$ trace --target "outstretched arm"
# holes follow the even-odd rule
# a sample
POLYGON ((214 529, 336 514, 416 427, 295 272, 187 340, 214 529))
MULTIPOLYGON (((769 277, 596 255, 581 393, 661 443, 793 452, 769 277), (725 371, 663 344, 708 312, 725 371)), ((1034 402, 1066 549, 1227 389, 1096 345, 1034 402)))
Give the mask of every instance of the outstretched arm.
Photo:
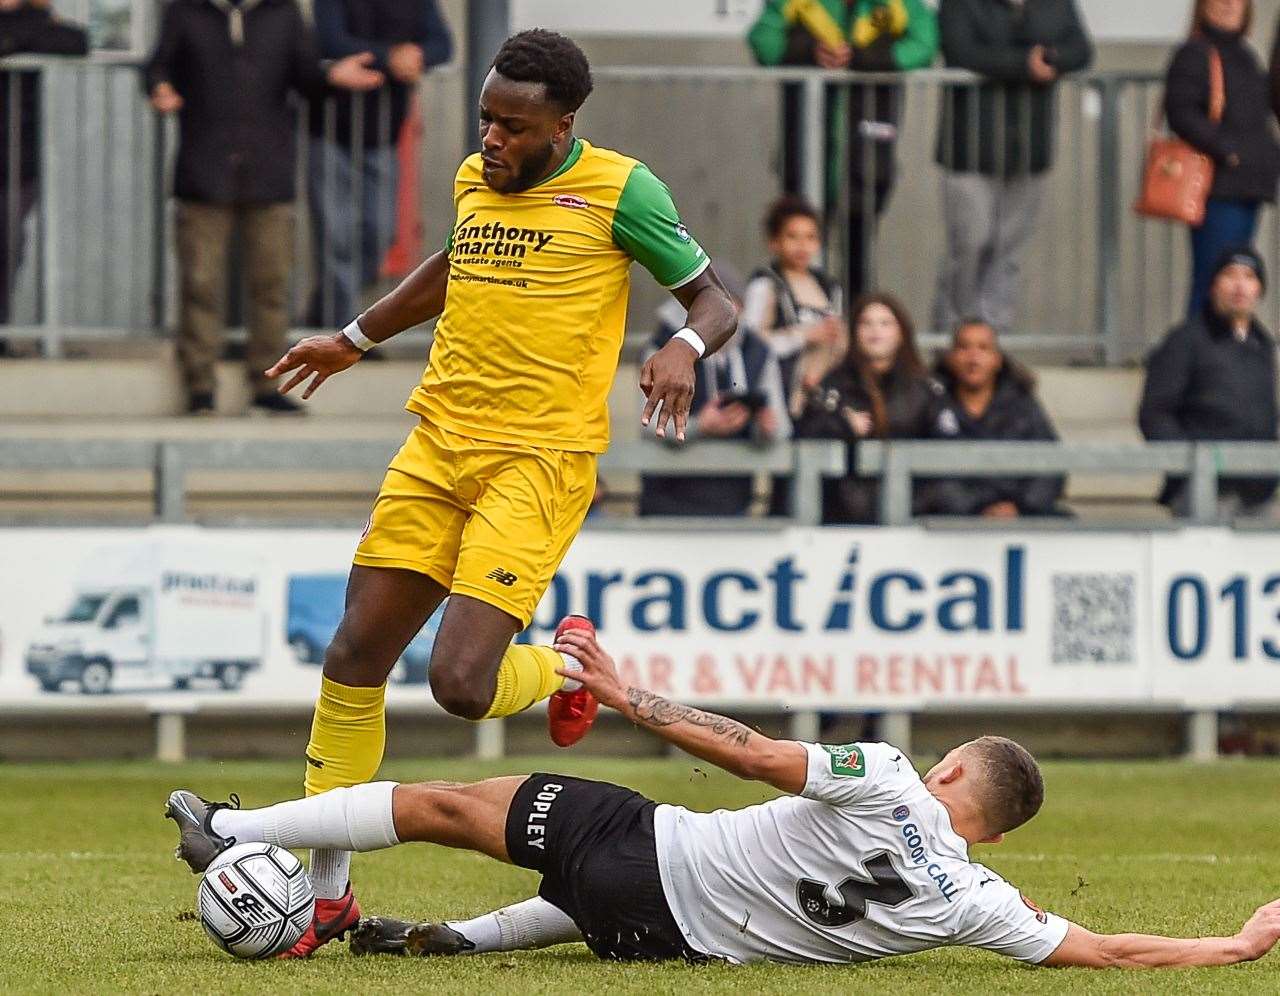
POLYGON ((806 785, 809 755, 802 744, 792 741, 777 741, 762 735, 731 719, 668 700, 651 692, 622 684, 612 659, 591 636, 580 631, 568 631, 560 639, 555 648, 582 663, 582 672, 560 672, 566 676, 579 680, 602 704, 621 713, 637 725, 646 728, 668 742, 741 778, 766 782, 785 792, 798 795, 806 785))
MULTIPOLYGON (((685 440, 687 420, 692 403, 695 383, 694 365, 699 358, 693 346, 682 340, 673 338, 644 363, 640 377, 640 387, 646 398, 641 424, 647 427, 656 416, 656 436, 665 438, 669 419, 679 443, 685 440)), ((737 329, 737 312, 731 297, 713 268, 707 267, 699 276, 671 292, 687 310, 686 326, 701 336, 709 356, 727 343, 737 329)))
MULTIPOLYGON (((376 343, 381 343, 406 330, 438 316, 443 310, 448 281, 449 265, 447 254, 441 250, 420 265, 393 290, 368 309, 357 321, 364 336, 376 343)), ((352 366, 362 358, 363 353, 345 333, 307 337, 292 347, 265 375, 274 379, 289 373, 294 373, 280 388, 280 393, 287 393, 309 378, 313 378, 302 395, 305 400, 330 376, 352 366)))
POLYGON ((1052 967, 1132 968, 1187 967, 1220 966, 1255 960, 1267 954, 1280 939, 1280 899, 1259 908, 1236 935, 1229 937, 1210 937, 1189 939, 1137 934, 1097 934, 1071 923, 1062 944, 1041 964, 1052 967))

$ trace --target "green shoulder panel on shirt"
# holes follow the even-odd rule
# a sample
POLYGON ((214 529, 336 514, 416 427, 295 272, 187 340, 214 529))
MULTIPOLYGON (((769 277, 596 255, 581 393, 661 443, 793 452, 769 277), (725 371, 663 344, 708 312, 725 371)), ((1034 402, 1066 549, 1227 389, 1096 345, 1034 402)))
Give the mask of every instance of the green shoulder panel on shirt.
POLYGON ((709 265, 709 258, 681 222, 669 190, 643 163, 636 163, 628 177, 615 210, 612 231, 614 242, 649 271, 664 288, 671 289, 682 285, 698 275, 709 265))

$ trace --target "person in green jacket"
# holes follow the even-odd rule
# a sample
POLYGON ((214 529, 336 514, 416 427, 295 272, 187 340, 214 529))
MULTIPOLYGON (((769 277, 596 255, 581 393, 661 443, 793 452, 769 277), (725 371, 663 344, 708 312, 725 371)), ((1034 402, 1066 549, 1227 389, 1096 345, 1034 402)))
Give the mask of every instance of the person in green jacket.
MULTIPOLYGON (((804 66, 878 73, 902 72, 931 66, 940 48, 936 13, 922 0, 768 0, 746 39, 758 63, 768 66, 804 66)), ((827 88, 828 201, 834 203, 847 141, 849 200, 847 252, 847 301, 873 288, 872 259, 877 221, 887 205, 895 182, 895 150, 903 104, 902 86, 884 83, 858 84, 827 88)), ((801 86, 793 84, 783 87, 783 186, 787 193, 802 193, 801 160, 803 111, 801 86)))

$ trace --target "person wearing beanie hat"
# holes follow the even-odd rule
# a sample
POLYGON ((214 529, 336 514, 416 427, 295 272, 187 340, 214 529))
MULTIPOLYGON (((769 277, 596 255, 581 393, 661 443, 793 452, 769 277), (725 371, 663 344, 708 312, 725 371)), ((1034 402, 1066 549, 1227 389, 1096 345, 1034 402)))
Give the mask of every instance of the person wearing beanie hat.
MULTIPOLYGON (((1280 415, 1277 405, 1277 355, 1275 338, 1260 322, 1256 313, 1266 287, 1266 269, 1260 256, 1251 246, 1234 246, 1222 251, 1212 269, 1207 301, 1200 311, 1172 330, 1147 360, 1147 379, 1138 416, 1144 438, 1155 441, 1188 440, 1277 441, 1280 415)), ((1273 498, 1280 478, 1225 478, 1218 489, 1223 515, 1260 513, 1273 498)), ((1186 478, 1169 478, 1160 499, 1178 514, 1185 514, 1189 504, 1186 478)))
POLYGON ((1232 266, 1242 266, 1252 271, 1260 283, 1260 293, 1266 293, 1267 276, 1265 263, 1260 254, 1251 246, 1243 245, 1229 247, 1219 254, 1211 273, 1210 282, 1211 286, 1222 272, 1232 266))
POLYGON ((1250 43, 1249 32, 1254 13, 1254 0, 1195 0, 1190 36, 1174 53, 1166 74, 1164 110, 1171 131, 1198 151, 1212 159, 1215 169, 1203 223, 1189 230, 1192 268, 1187 317, 1192 318, 1204 308, 1215 273, 1215 264, 1226 246, 1250 242, 1254 239, 1262 205, 1275 202, 1280 176, 1280 145, 1272 115, 1269 79, 1250 43), (1215 59, 1221 66, 1225 100, 1220 121, 1211 117, 1212 66, 1215 59))

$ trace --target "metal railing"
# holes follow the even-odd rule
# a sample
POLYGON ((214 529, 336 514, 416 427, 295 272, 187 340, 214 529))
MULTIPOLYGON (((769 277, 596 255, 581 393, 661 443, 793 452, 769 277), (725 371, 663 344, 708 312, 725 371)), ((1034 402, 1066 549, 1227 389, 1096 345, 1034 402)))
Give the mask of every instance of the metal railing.
MULTIPOLYGON (((1085 472, 1112 475, 1173 474, 1189 479, 1189 522, 1208 525, 1219 520, 1218 497, 1220 478, 1280 475, 1280 443, 1162 443, 1142 444, 990 442, 867 442, 855 446, 856 474, 881 478, 880 503, 881 525, 898 526, 912 523, 912 482, 915 477, 984 477, 1085 472)), ((240 440, 205 441, 0 439, 0 471, 125 470, 152 472, 153 514, 161 523, 187 521, 188 472, 196 471, 383 471, 400 441, 240 440)), ((847 447, 836 441, 804 440, 760 451, 734 442, 705 442, 681 450, 641 442, 617 444, 600 458, 600 472, 709 476, 754 474, 791 475, 793 482, 792 524, 815 525, 821 521, 821 479, 846 474, 847 447)), ((672 520, 655 518, 636 520, 640 528, 672 528, 672 520)), ((749 520, 729 519, 726 528, 749 520)))
POLYGON ((857 473, 881 478, 880 515, 881 525, 904 525, 912 522, 912 483, 914 477, 992 477, 1027 474, 1063 474, 1079 472, 1125 475, 1161 473, 1184 476, 1189 480, 1189 520, 1199 525, 1219 522, 1219 479, 1260 475, 1280 475, 1280 443, 1173 442, 1138 444, 999 442, 865 442, 856 447, 857 473))
MULTIPOLYGON (((765 207, 781 188, 779 96, 784 86, 800 87, 804 139, 798 155, 803 191, 819 205, 832 201, 828 267, 843 272, 857 236, 869 282, 904 296, 931 347, 947 330, 929 328, 938 270, 944 251, 941 170, 936 161, 939 119, 949 95, 981 86, 972 74, 945 70, 873 75, 742 67, 598 66, 596 92, 580 116, 580 131, 594 142, 636 154, 668 181, 691 226, 716 257, 748 270, 765 255, 758 226, 765 207), (846 107, 872 100, 877 88, 895 93, 897 175, 892 195, 877 225, 854 231, 842 220, 884 180, 870 142, 851 142, 848 114, 841 116, 827 146, 828 102, 841 93, 846 107), (862 151, 860 188, 847 183, 855 148, 862 151), (673 119, 671 106, 697 106, 699 113, 673 119)), ((164 334, 176 317, 168 171, 178 135, 175 121, 159 121, 142 97, 136 66, 25 59, 3 63, 5 72, 41 89, 40 168, 33 210, 27 215, 11 157, 1 207, 9 223, 4 266, 14 270, 13 311, 3 336, 39 338, 47 355, 57 356, 66 335, 164 334), (24 266, 15 264, 25 242, 24 266)), ((1014 350, 1043 349, 1113 362, 1134 358, 1183 313, 1189 264, 1185 237, 1172 225, 1138 219, 1128 208, 1136 193, 1147 134, 1155 122, 1163 80, 1152 74, 1093 74, 1067 78, 1059 87, 1052 125, 1055 165, 1047 174, 1039 220, 1023 260, 1026 274, 1018 320, 1007 344, 1014 350)), ((318 143, 302 106, 298 107, 297 202, 291 304, 294 321, 304 327, 313 290, 326 321, 336 312, 333 265, 347 267, 359 287, 382 260, 383 241, 370 246, 358 234, 371 211, 387 224, 388 199, 366 206, 364 168, 353 174, 350 212, 339 223, 353 252, 337 265, 307 203, 308 175, 321 187, 339 182, 321 163, 322 142, 338 131, 336 112, 322 108, 318 143)), ((424 253, 439 245, 450 224, 452 171, 468 150, 459 129, 439 127, 459 115, 460 73, 455 70, 428 76, 416 123, 426 123, 419 204, 425 224, 424 253)), ((390 124, 382 94, 354 102, 353 119, 390 124)), ((1270 212, 1258 240, 1272 259, 1280 246, 1280 216, 1270 212)), ((660 289, 636 281, 633 317, 664 299, 660 289)), ((1265 318, 1280 326, 1280 295, 1273 295, 1265 318)), ((349 163, 362 168, 366 151, 356 142, 349 163)), ((6 139, 12 149, 27 140, 11 128, 6 139)), ((228 318, 235 324, 238 298, 232 291, 228 318)), ((16 107, 22 95, 15 86, 7 100, 16 107)))

